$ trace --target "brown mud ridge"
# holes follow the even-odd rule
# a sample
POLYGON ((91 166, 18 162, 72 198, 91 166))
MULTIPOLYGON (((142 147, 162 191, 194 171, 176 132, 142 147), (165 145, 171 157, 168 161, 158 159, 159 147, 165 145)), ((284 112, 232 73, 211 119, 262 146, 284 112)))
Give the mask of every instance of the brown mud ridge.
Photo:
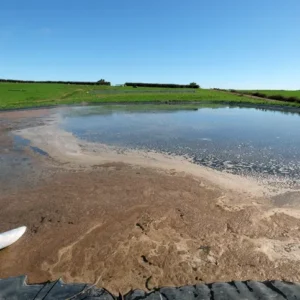
POLYGON ((24 147, 33 162, 34 169, 41 168, 44 175, 29 170, 24 178, 39 177, 38 184, 32 184, 12 189, 1 184, 0 203, 0 232, 22 225, 28 226, 28 231, 20 241, 10 247, 0 251, 0 278, 28 274, 29 283, 38 283, 62 277, 65 282, 83 282, 94 283, 99 287, 104 287, 115 294, 126 293, 132 289, 146 290, 164 286, 179 286, 222 281, 271 280, 300 281, 300 209, 297 200, 299 196, 291 192, 277 195, 270 193, 267 187, 262 187, 249 179, 214 171, 183 161, 171 158, 163 158, 158 155, 133 153, 129 154, 116 153, 105 147, 98 154, 96 145, 76 144, 69 134, 56 131, 53 124, 48 124, 52 112, 43 112, 43 116, 22 116, 22 121, 14 115, 1 115, 0 158, 12 151, 12 137, 8 134, 10 130, 22 130, 16 133, 31 140, 34 145, 42 148, 50 156, 42 157, 24 147))

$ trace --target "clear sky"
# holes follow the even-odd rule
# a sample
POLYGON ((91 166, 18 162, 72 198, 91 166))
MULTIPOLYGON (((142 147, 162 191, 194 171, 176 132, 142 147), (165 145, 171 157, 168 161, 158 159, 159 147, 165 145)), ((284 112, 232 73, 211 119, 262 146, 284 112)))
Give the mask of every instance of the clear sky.
POLYGON ((195 81, 203 87, 291 89, 300 89, 300 0, 119 0, 2 0, 0 11, 0 78, 44 80, 79 80, 94 81, 103 78, 117 84, 128 81, 178 83, 188 83, 195 81))

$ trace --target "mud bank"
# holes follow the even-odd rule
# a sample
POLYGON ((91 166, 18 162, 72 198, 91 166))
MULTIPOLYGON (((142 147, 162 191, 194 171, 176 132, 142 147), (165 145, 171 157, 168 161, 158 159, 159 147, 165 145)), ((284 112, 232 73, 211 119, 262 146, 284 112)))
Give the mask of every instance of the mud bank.
MULTIPOLYGON (((300 254, 300 211, 297 201, 292 201, 296 196, 288 198, 288 191, 271 188, 252 179, 216 171, 192 164, 187 158, 163 155, 159 153, 134 151, 81 141, 62 129, 48 116, 52 122, 45 121, 42 126, 30 126, 28 119, 25 128, 13 126, 14 120, 6 121, 6 129, 9 123, 15 134, 31 141, 32 145, 48 153, 42 157, 31 150, 30 154, 34 162, 49 172, 37 185, 30 185, 17 190, 11 189, 0 195, 0 231, 26 224, 29 228, 28 234, 15 245, 0 252, 0 278, 27 274, 30 282, 43 282, 61 277, 67 282, 96 282, 99 287, 104 287, 115 293, 124 293, 137 288, 145 290, 168 285, 175 286, 205 282, 240 280, 282 280, 299 281, 300 254)), ((1 142, 7 141, 12 137, 7 135, 1 142)))

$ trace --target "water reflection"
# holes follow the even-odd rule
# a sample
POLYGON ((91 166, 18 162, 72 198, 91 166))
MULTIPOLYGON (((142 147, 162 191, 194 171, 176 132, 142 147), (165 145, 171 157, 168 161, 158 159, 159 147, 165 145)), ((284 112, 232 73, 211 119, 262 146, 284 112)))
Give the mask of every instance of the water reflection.
POLYGON ((299 110, 283 110, 282 108, 242 107, 213 104, 200 105, 109 105, 90 107, 75 107, 63 114, 62 128, 72 132, 81 139, 94 142, 100 142, 123 147, 157 150, 163 152, 181 155, 188 155, 196 163, 216 169, 239 174, 265 174, 296 179, 300 179, 300 137, 299 133, 300 123, 299 110))

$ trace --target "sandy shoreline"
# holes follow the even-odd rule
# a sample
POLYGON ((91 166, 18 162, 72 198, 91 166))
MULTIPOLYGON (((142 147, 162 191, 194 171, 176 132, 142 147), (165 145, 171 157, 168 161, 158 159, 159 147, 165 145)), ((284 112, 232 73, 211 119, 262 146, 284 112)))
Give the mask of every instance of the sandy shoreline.
POLYGON ((126 292, 132 288, 146 289, 166 285, 181 285, 207 282, 251 279, 255 280, 278 279, 300 281, 299 267, 300 253, 300 212, 297 201, 283 203, 278 200, 283 195, 251 179, 216 171, 195 165, 184 158, 164 155, 152 152, 131 151, 79 141, 72 135, 59 129, 51 116, 42 116, 43 122, 30 121, 32 116, 22 115, 22 122, 6 113, 1 145, 10 151, 8 128, 48 153, 50 157, 40 157, 30 152, 36 164, 49 171, 49 176, 39 181, 38 185, 30 185, 17 190, 0 194, 0 232, 19 225, 27 225, 29 230, 25 237, 16 245, 0 252, 0 278, 27 273, 30 282, 53 280, 61 276, 68 282, 93 282, 114 292, 126 292))
POLYGON ((152 151, 147 151, 130 150, 123 148, 119 148, 98 143, 91 143, 79 140, 72 134, 61 129, 55 124, 41 126, 15 131, 13 133, 31 141, 31 144, 41 149, 46 152, 57 161, 63 163, 67 163, 75 168, 79 166, 84 167, 90 167, 98 164, 119 162, 135 166, 147 167, 164 170, 173 170, 177 172, 181 172, 205 179, 215 185, 225 189, 231 189, 242 192, 249 192, 253 195, 260 197, 264 196, 267 191, 265 187, 259 185, 254 180, 223 172, 218 171, 205 167, 194 164, 186 158, 180 156, 168 155, 152 151))

